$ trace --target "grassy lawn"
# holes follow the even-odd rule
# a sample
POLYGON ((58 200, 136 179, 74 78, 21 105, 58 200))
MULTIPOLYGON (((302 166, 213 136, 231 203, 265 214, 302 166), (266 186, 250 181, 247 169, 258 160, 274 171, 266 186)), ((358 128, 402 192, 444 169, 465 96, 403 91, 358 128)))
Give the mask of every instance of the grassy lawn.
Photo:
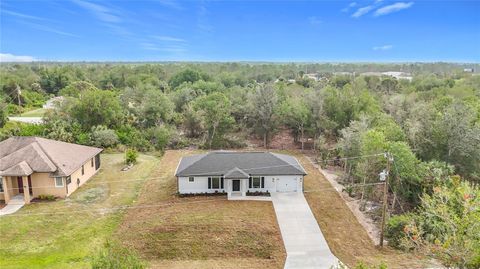
POLYGON ((39 108, 37 109, 31 110, 23 113, 20 115, 18 116, 21 117, 43 117, 47 110, 43 108, 39 108))
POLYGON ((146 182, 137 203, 138 208, 129 210, 115 235, 127 246, 138 251, 144 259, 148 261, 151 267, 160 268, 283 268, 285 253, 281 237, 272 204, 268 202, 236 201, 227 201, 225 197, 209 197, 177 198, 174 194, 176 190, 176 180, 174 176, 174 172, 181 156, 194 153, 190 151, 167 151, 155 173, 156 177, 146 182))
POLYGON ((144 179, 150 177, 150 174, 158 163, 158 159, 152 156, 140 155, 138 164, 126 172, 119 171, 123 165, 123 154, 102 154, 102 167, 99 173, 67 199, 53 202, 32 204, 25 207, 17 213, 0 218, 0 268, 89 268, 89 256, 98 248, 102 247, 106 239, 110 237, 117 228, 125 212, 116 211, 112 213, 105 209, 119 206, 132 204, 137 196, 144 179), (135 181, 118 183, 118 180, 139 179, 135 181))
POLYGON ((305 196, 333 253, 343 262, 349 266, 353 266, 361 261, 368 264, 377 265, 383 262, 388 265, 388 269, 395 268, 424 268, 432 264, 424 258, 392 249, 387 247, 381 249, 375 246, 371 241, 367 233, 361 225, 336 191, 318 170, 303 156, 297 153, 297 157, 309 174, 305 178, 305 196))

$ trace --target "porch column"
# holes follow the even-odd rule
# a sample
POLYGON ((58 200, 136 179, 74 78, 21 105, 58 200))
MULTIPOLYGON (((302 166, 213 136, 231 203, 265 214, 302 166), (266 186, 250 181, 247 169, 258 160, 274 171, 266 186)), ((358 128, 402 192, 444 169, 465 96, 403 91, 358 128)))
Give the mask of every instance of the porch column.
POLYGON ((3 177, 2 178, 3 189, 5 204, 7 204, 10 200, 10 195, 9 190, 10 192, 10 186, 8 184, 7 177, 5 176, 3 177))
POLYGON ((227 197, 230 197, 232 193, 232 180, 226 179, 225 178, 226 182, 226 185, 227 197))
POLYGON ((248 179, 246 180, 241 180, 241 190, 242 196, 246 196, 246 192, 248 185, 248 179))
POLYGON ((26 176, 22 176, 23 185, 24 191, 23 196, 24 194, 24 198, 25 204, 30 204, 30 195, 29 190, 28 177, 26 176))

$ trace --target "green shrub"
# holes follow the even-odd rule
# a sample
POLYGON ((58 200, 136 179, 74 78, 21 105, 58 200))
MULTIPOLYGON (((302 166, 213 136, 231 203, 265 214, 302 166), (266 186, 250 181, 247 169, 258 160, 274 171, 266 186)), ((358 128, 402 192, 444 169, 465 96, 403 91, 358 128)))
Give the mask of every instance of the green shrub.
POLYGON ((118 243, 107 242, 103 249, 99 250, 97 254, 92 258, 91 263, 92 269, 142 269, 146 267, 145 263, 141 261, 136 252, 122 246, 118 243))
POLYGON ((125 155, 125 160, 126 164, 135 164, 137 161, 138 156, 138 152, 134 149, 127 149, 125 155))
POLYGON ((0 129, 0 140, 7 139, 8 137, 15 136, 43 136, 45 132, 45 126, 40 124, 33 124, 18 122, 8 121, 4 126, 4 127, 0 129))
POLYGON ((169 126, 159 126, 149 129, 148 132, 149 140, 151 141, 155 148, 155 149, 163 151, 167 146, 170 140, 172 132, 171 131, 168 127, 169 126))
POLYGON ((53 201, 56 199, 54 195, 50 195, 42 194, 38 196, 38 199, 42 200, 53 201))
POLYGON ((414 219, 414 216, 410 214, 405 214, 403 215, 398 215, 391 217, 388 221, 386 225, 385 236, 388 241, 389 245, 395 248, 402 248, 402 243, 403 239, 406 235, 404 231, 405 227, 411 223, 414 219))
POLYGON ((108 129, 107 127, 99 125, 100 126, 96 126, 92 127, 91 136, 92 145, 98 147, 102 147, 106 148, 111 147, 115 145, 119 142, 118 138, 114 130, 108 129))

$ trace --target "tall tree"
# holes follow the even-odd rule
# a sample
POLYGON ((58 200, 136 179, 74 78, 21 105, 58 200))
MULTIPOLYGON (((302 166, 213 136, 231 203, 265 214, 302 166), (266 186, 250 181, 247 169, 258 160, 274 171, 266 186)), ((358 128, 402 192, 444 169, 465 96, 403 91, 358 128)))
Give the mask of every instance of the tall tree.
POLYGON ((251 100, 250 100, 253 105, 251 109, 251 116, 253 120, 255 125, 260 131, 263 137, 264 147, 268 149, 269 137, 273 129, 277 126, 277 122, 275 116, 276 112, 277 100, 277 95, 275 90, 271 84, 265 85, 260 85, 256 87, 255 92, 251 96, 251 100))
POLYGON ((218 141, 222 139, 225 132, 228 128, 234 121, 234 120, 230 113, 230 109, 231 105, 229 100, 224 94, 220 93, 212 93, 212 94, 200 97, 201 98, 196 99, 193 105, 194 109, 202 114, 207 130, 207 141, 209 148, 212 148, 213 142, 218 141))

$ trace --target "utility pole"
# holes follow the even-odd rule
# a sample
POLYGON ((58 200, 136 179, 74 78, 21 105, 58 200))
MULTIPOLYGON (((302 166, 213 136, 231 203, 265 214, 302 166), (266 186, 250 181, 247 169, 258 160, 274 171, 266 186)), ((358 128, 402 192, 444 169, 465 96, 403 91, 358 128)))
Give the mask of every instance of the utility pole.
POLYGON ((18 103, 18 106, 21 106, 21 90, 19 85, 17 83, 16 85, 16 91, 18 103))
POLYGON ((386 151, 385 156, 387 159, 387 163, 386 170, 382 171, 382 173, 380 173, 380 180, 385 182, 384 183, 384 194, 383 199, 382 220, 381 225, 380 240, 379 244, 382 248, 383 247, 384 235, 385 226, 387 209, 388 195, 388 180, 390 169, 390 162, 394 160, 393 159, 390 153, 386 151))

